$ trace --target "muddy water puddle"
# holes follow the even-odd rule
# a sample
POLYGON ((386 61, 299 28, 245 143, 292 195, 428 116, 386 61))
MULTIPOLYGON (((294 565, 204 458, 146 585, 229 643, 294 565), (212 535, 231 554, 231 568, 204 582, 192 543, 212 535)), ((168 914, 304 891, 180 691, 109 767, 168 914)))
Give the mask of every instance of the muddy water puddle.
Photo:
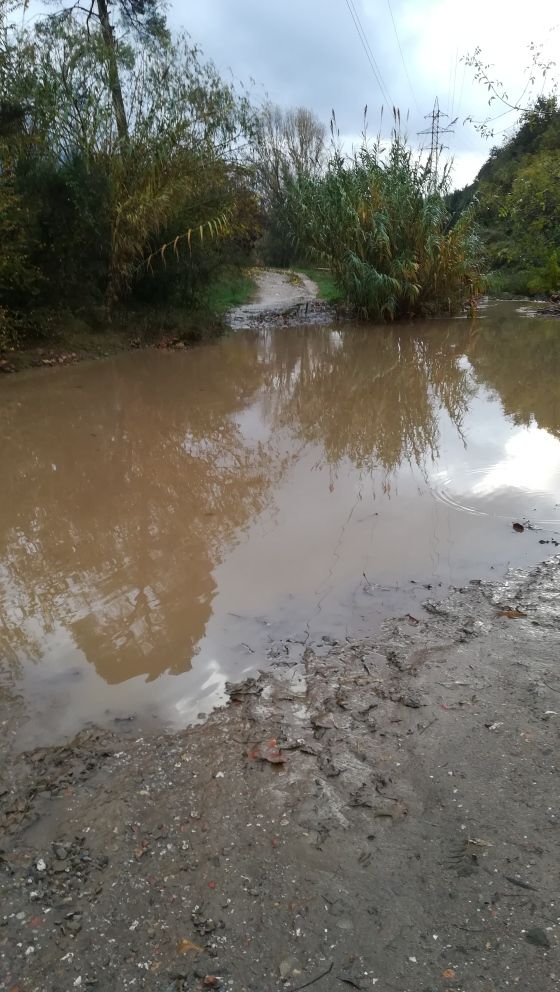
POLYGON ((0 384, 0 581, 0 697, 20 705, 16 731, 19 746, 59 741, 90 723, 129 726, 133 733, 189 723, 224 699, 224 686, 273 663, 297 663, 306 643, 370 633, 387 614, 421 613, 421 601, 474 578, 499 577, 509 565, 528 566, 555 552, 560 535, 560 322, 527 319, 510 304, 491 305, 480 322, 442 321, 391 328, 348 326, 267 329, 238 333, 189 353, 141 352, 87 365, 20 374, 0 384), (523 533, 514 532, 512 522, 529 523, 523 533))

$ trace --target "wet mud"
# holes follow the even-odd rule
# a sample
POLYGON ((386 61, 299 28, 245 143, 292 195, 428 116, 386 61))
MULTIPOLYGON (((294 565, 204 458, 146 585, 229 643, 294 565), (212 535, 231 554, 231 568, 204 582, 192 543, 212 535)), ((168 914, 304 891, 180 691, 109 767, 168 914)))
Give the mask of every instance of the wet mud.
POLYGON ((12 992, 135 989, 181 992, 209 988, 251 992, 314 989, 325 992, 375 988, 379 992, 477 991, 558 988, 558 728, 560 716, 560 560, 558 556, 531 570, 512 572, 503 583, 472 582, 442 601, 428 600, 421 612, 388 620, 372 639, 326 638, 297 661, 282 651, 268 671, 229 688, 230 705, 212 714, 206 724, 177 734, 147 738, 89 730, 68 745, 29 751, 3 766, 0 784, 0 989, 12 992))

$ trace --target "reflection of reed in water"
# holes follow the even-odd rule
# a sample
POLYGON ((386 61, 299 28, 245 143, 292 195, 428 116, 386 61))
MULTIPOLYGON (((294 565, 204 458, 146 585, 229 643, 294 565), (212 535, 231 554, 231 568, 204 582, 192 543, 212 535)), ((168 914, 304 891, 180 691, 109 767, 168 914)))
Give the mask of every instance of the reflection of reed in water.
POLYGON ((503 327, 498 320, 473 326, 459 321, 392 327, 270 329, 185 355, 138 354, 115 361, 5 383, 0 417, 3 457, 0 484, 0 651, 15 675, 21 660, 41 661, 46 642, 71 644, 69 666, 85 656, 108 683, 187 670, 211 616, 216 589, 215 568, 272 498, 288 464, 306 444, 335 470, 345 460, 365 474, 377 469, 386 492, 402 463, 424 468, 439 455, 439 423, 442 409, 459 432, 477 380, 498 392, 507 414, 523 425, 536 418, 538 425, 560 435, 560 324, 515 318, 510 309, 503 327))
POLYGON ((267 343, 273 351, 271 390, 271 402, 278 425, 289 425, 302 441, 322 445, 327 463, 335 465, 348 458, 360 471, 380 468, 386 475, 386 486, 390 484, 389 476, 405 461, 423 467, 427 458, 435 459, 439 453, 439 408, 444 409, 459 431, 475 387, 466 362, 461 361, 462 344, 466 337, 455 321, 452 326, 440 321, 432 326, 391 328, 376 327, 294 333, 288 336, 277 331, 267 343))

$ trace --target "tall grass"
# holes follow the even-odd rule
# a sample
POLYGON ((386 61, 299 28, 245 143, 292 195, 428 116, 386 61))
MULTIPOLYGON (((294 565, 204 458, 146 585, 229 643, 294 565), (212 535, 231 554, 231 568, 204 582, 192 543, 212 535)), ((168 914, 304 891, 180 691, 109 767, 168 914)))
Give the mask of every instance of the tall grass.
POLYGON ((439 182, 431 167, 414 155, 396 128, 386 150, 379 140, 371 144, 365 138, 359 150, 349 160, 335 150, 323 176, 300 181, 292 190, 291 223, 293 234, 300 247, 328 264, 346 300, 365 318, 389 320, 421 314, 457 311, 464 302, 473 300, 482 287, 481 254, 472 211, 466 210, 453 226, 444 201, 445 177, 439 182))

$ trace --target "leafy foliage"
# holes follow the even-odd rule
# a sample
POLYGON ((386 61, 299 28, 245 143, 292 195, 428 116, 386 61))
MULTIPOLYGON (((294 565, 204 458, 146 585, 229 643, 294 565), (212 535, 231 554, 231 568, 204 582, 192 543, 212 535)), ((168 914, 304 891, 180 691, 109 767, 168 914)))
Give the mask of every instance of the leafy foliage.
POLYGON ((499 148, 494 148, 473 185, 450 198, 451 211, 476 198, 475 207, 492 268, 496 287, 524 293, 547 293, 560 290, 559 252, 560 245, 560 108, 555 97, 540 98, 522 115, 519 129, 499 148))
POLYGON ((267 218, 265 234, 261 247, 265 261, 272 265, 289 266, 295 259, 297 253, 289 226, 290 202, 290 191, 295 183, 320 176, 326 163, 326 128, 311 111, 302 107, 285 110, 269 102, 264 105, 256 119, 253 140, 253 165, 256 189, 260 197, 267 218))
POLYGON ((30 31, 3 27, 0 73, 2 100, 0 107, 0 302, 16 327, 20 307, 114 308, 140 301, 194 305, 204 297, 204 285, 218 275, 221 267, 244 264, 259 229, 258 205, 240 147, 253 125, 254 113, 247 97, 226 83, 185 36, 171 40, 165 31, 156 31, 157 2, 123 0, 117 4, 98 4, 99 11, 117 9, 124 14, 124 34, 108 59, 106 38, 100 18, 89 21, 70 8, 38 20, 30 31), (126 119, 126 142, 114 98, 115 66, 126 119))

